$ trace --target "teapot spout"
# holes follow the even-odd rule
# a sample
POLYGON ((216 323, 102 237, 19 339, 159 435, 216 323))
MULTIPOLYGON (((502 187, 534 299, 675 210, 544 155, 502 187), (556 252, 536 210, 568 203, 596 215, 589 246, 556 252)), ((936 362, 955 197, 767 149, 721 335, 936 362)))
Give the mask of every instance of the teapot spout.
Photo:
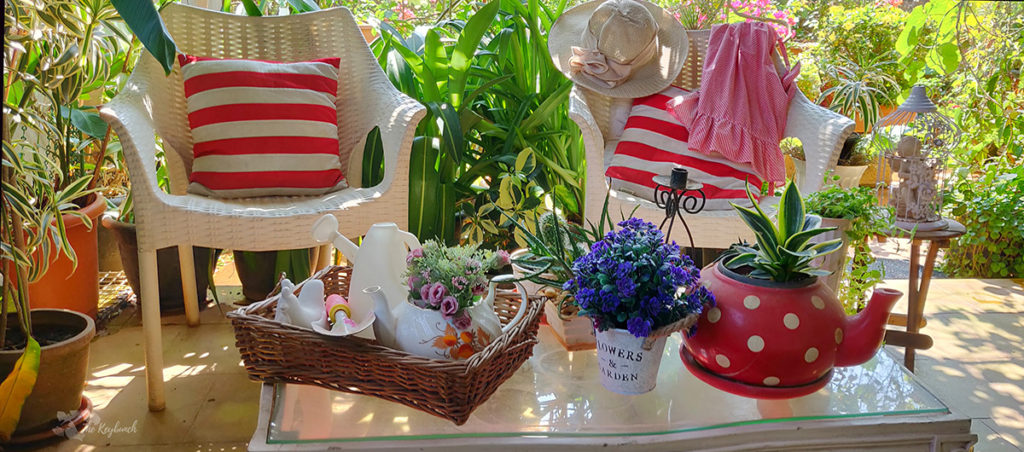
POLYGON ((876 288, 865 309, 859 313, 845 319, 841 335, 837 334, 837 341, 841 341, 838 347, 835 366, 852 366, 866 362, 873 356, 881 344, 884 336, 885 328, 890 311, 903 294, 898 290, 883 288, 876 288))
POLYGON ((395 336, 396 326, 395 317, 393 314, 388 300, 380 286, 374 286, 363 289, 363 293, 367 294, 374 303, 374 313, 376 317, 373 323, 373 329, 376 340, 382 345, 392 348, 396 348, 397 342, 395 336))

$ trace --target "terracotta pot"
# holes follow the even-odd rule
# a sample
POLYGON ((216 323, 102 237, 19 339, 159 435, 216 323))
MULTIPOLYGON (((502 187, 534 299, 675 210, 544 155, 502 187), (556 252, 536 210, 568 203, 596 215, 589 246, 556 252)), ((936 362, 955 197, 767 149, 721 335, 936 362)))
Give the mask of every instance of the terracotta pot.
MULTIPOLYGON (((878 120, 888 115, 894 111, 897 106, 893 105, 879 105, 879 111, 878 120)), ((864 133, 868 133, 872 130, 869 128, 865 129, 861 115, 857 115, 855 121, 856 127, 854 131, 864 133)))
MULTIPOLYGON (((180 266, 177 246, 158 250, 157 255, 158 279, 161 312, 182 312, 184 308, 184 300, 182 291, 180 266)), ((142 303, 139 272, 137 237, 134 224, 120 222, 109 216, 103 216, 101 222, 105 229, 111 231, 117 242, 126 278, 140 303, 142 303)), ((206 305, 203 301, 207 299, 207 291, 209 287, 210 263, 215 262, 215 256, 221 251, 203 247, 193 247, 193 256, 196 268, 196 284, 197 298, 200 302, 200 309, 205 309, 206 305)))
POLYGON ((359 28, 367 44, 372 43, 376 38, 375 31, 375 27, 369 24, 360 24, 359 28))
POLYGON ((101 194, 91 195, 92 201, 79 211, 92 221, 92 227, 87 227, 79 217, 66 214, 62 216, 65 226, 68 240, 77 257, 77 267, 63 254, 55 253, 48 270, 39 281, 29 285, 28 291, 32 308, 69 309, 83 313, 95 319, 98 308, 99 291, 98 262, 98 235, 99 225, 97 220, 106 208, 105 200, 101 194))
MULTIPOLYGON (((74 311, 58 309, 32 309, 33 331, 36 337, 43 337, 45 332, 57 329, 68 331, 71 337, 62 341, 41 347, 40 367, 36 383, 23 408, 12 440, 17 442, 18 437, 25 437, 47 432, 58 424, 58 412, 70 413, 80 409, 88 368, 89 344, 95 333, 95 326, 92 318, 74 311)), ((0 351, 0 375, 8 376, 23 350, 0 351)), ((8 314, 8 338, 18 328, 15 314, 8 314)))
POLYGON ((758 398, 786 398, 802 396, 820 389, 831 379, 833 367, 859 364, 871 358, 880 346, 889 312, 902 293, 893 290, 876 289, 866 309, 857 315, 847 318, 842 307, 831 290, 815 277, 792 283, 778 283, 748 278, 727 269, 719 263, 702 270, 701 281, 715 294, 717 305, 700 316, 696 333, 685 340, 681 353, 684 363, 698 378, 720 389, 740 395, 758 398))

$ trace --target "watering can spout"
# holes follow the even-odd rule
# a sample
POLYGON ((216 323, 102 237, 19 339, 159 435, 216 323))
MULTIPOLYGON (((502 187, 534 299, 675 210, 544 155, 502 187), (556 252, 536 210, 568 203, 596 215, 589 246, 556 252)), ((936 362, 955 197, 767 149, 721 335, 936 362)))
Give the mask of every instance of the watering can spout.
POLYGON ((339 223, 336 217, 331 214, 326 214, 315 222, 312 228, 312 234, 315 241, 322 244, 328 243, 332 243, 336 249, 342 252, 350 262, 356 262, 359 247, 347 238, 338 232, 339 223))
POLYGON ((883 340, 885 329, 890 311, 902 295, 901 291, 885 288, 876 288, 865 309, 858 314, 845 318, 842 329, 836 333, 836 341, 839 342, 835 366, 851 366, 860 364, 869 360, 875 353, 883 340))

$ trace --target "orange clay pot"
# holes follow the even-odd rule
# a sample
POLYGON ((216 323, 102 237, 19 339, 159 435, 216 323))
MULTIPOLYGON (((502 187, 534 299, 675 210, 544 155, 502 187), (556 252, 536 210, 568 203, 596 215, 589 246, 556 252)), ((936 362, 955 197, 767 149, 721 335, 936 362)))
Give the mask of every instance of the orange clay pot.
POLYGON ((80 218, 67 214, 63 215, 68 240, 77 256, 77 267, 62 253, 54 253, 49 268, 40 280, 28 286, 29 300, 33 309, 67 309, 82 313, 95 319, 97 314, 99 293, 98 246, 97 238, 100 225, 98 218, 106 209, 105 200, 101 194, 90 195, 92 201, 80 211, 92 221, 91 227, 87 227, 80 218))

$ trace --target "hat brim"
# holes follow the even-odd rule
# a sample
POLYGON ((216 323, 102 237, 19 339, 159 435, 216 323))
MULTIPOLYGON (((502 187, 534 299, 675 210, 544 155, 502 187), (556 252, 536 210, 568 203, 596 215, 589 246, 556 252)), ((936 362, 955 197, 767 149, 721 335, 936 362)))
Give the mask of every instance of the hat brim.
POLYGON ((660 92, 666 88, 676 79, 682 68, 687 56, 689 44, 687 35, 681 23, 665 10, 645 0, 635 0, 647 7, 659 25, 658 35, 658 50, 653 60, 632 74, 630 79, 614 87, 596 83, 586 78, 573 75, 569 70, 569 59, 572 55, 571 48, 582 44, 583 31, 588 25, 591 14, 606 0, 595 0, 575 7, 563 13, 551 27, 548 38, 548 48, 555 67, 576 84, 610 97, 629 98, 645 97, 660 92))

